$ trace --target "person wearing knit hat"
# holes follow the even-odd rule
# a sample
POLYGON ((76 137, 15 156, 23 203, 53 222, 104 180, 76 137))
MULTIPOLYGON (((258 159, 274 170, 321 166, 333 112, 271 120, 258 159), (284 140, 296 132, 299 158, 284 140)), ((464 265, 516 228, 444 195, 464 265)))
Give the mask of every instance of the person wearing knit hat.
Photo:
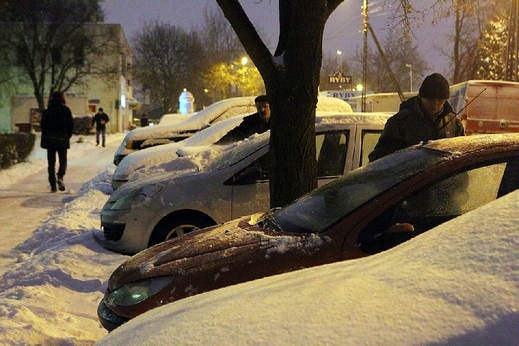
POLYGON ((419 143, 442 138, 461 136, 465 135, 464 129, 460 120, 453 111, 448 101, 450 94, 449 84, 445 77, 438 73, 433 73, 424 79, 417 95, 409 99, 402 102, 398 112, 387 120, 386 124, 379 140, 373 151, 369 155, 370 162, 394 152, 419 143))
POLYGON ((265 132, 270 129, 270 107, 267 95, 260 95, 255 98, 255 104, 257 112, 243 118, 241 123, 216 142, 217 145, 224 145, 244 139, 254 134, 260 134, 265 132))

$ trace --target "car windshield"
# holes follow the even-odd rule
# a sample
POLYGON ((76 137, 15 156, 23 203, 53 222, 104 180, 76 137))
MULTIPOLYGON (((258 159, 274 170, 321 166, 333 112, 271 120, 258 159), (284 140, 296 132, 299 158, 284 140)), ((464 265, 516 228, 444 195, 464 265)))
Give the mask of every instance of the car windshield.
POLYGON ((340 178, 313 191, 281 209, 272 211, 264 215, 263 224, 274 224, 283 231, 306 233, 319 233, 348 215, 354 210, 389 188, 427 168, 434 165, 445 158, 449 153, 429 149, 425 150, 408 150, 404 154, 394 155, 380 159, 366 166, 350 172, 340 178))
POLYGON ((233 165, 259 150, 268 145, 269 141, 269 137, 270 131, 268 131, 263 134, 259 135, 255 135, 253 139, 243 141, 237 144, 235 143, 229 145, 220 153, 218 157, 213 160, 204 170, 217 170, 225 168, 233 165))

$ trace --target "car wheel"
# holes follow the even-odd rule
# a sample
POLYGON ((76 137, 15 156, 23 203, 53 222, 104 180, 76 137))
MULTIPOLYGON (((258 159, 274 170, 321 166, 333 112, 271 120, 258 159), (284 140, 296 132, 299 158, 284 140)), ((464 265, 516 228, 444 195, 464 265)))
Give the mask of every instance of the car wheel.
POLYGON ((162 220, 155 228, 150 238, 148 247, 165 241, 173 238, 178 237, 198 229, 215 225, 215 222, 211 220, 205 215, 170 215, 162 220))

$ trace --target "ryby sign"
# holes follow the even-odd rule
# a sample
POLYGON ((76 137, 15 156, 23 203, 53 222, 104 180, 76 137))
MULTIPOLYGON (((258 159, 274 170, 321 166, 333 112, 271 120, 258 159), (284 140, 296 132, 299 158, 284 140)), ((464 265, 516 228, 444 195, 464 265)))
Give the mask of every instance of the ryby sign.
POLYGON ((332 75, 329 76, 329 83, 342 84, 351 84, 352 82, 352 76, 348 76, 344 75, 342 71, 338 71, 336 74, 332 75))

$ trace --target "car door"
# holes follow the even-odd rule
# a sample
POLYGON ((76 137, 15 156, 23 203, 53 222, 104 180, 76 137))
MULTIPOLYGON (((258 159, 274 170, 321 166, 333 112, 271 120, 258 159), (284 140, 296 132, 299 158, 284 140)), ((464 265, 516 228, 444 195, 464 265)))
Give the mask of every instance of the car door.
MULTIPOLYGON (((269 186, 269 174, 270 170, 268 156, 267 152, 236 173, 232 178, 226 181, 226 185, 232 185, 232 217, 233 219, 241 216, 268 210, 270 205, 269 186)), ((351 125, 346 125, 336 129, 330 129, 316 134, 316 158, 318 165, 318 185, 321 186, 344 174, 345 169, 345 165, 348 155, 353 156, 353 148, 348 145, 353 141, 354 131, 351 131, 351 125)))
POLYGON ((476 165, 470 165, 454 172, 447 173, 433 183, 422 186, 416 186, 413 191, 384 211, 380 213, 360 231, 357 241, 358 248, 364 253, 371 254, 383 251, 431 229, 460 215, 484 205, 506 194, 519 188, 519 158, 514 157, 494 162, 482 162, 476 165))

